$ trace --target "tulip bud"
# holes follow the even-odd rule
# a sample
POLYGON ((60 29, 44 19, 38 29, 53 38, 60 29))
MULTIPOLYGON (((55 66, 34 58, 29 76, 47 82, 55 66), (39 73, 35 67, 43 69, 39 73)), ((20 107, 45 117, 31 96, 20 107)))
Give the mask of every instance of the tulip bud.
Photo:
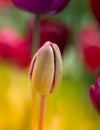
POLYGON ((56 90, 56 89, 59 85, 61 80, 62 74, 62 60, 60 51, 57 45, 52 43, 48 41, 48 42, 45 43, 38 51, 34 56, 31 63, 30 70, 30 77, 32 85, 32 87, 34 87, 36 91, 42 94, 43 94, 47 95, 45 94, 51 93, 56 90))
POLYGON ((90 87, 90 98, 94 107, 99 114, 100 114, 100 77, 98 77, 95 84, 90 87))

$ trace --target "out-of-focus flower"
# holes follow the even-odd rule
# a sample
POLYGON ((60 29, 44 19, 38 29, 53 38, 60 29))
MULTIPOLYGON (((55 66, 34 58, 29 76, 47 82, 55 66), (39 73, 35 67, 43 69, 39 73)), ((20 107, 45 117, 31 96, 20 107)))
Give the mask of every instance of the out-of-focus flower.
MULTIPOLYGON (((45 42, 49 40, 50 41, 57 44, 59 46, 61 53, 63 53, 66 46, 67 46, 70 36, 70 30, 68 26, 61 22, 56 21, 48 19, 42 19, 40 22, 40 43, 39 47, 41 47, 45 42)), ((34 39, 34 20, 30 20, 32 21, 29 21, 27 30, 26 31, 26 37, 28 37, 28 41, 32 44, 33 44, 32 41, 32 36, 34 39)))
POLYGON ((16 45, 14 47, 12 51, 13 51, 13 55, 11 56, 14 58, 12 58, 15 64, 16 64, 21 67, 25 67, 29 65, 31 60, 31 54, 30 47, 28 43, 25 39, 20 39, 20 41, 18 41, 16 45))
POLYGON ((24 67, 28 65, 29 65, 31 58, 31 52, 30 47, 27 40, 22 37, 17 31, 12 28, 8 27, 10 28, 4 28, 0 30, 0 58, 5 59, 14 63, 20 66, 20 67, 24 67))
POLYGON ((19 40, 19 34, 16 32, 17 31, 9 27, 8 29, 8 27, 6 28, 7 27, 3 28, 0 30, 0 58, 6 59, 10 59, 12 56, 12 50, 14 46, 15 42, 15 40, 16 42, 18 38, 19 40))
POLYGON ((29 0, 31 1, 25 0, 12 0, 13 2, 16 6, 17 7, 22 10, 27 11, 32 13, 41 14, 54 14, 58 13, 64 9, 68 4, 70 1, 71 0, 41 0, 43 1, 39 0, 29 0))
POLYGON ((48 41, 48 42, 44 43, 46 44, 42 46, 34 56, 31 63, 30 70, 30 76, 32 87, 34 87, 36 91, 42 94, 42 95, 46 94, 51 93, 56 90, 56 89, 59 85, 61 80, 62 74, 62 60, 61 56, 60 51, 57 45, 52 43, 48 41))
POLYGON ((100 24, 100 1, 98 0, 89 0, 91 9, 95 17, 100 24))
POLYGON ((9 0, 0 0, 0 8, 4 8, 9 6, 10 4, 11 6, 11 1, 9 0))
POLYGON ((91 85, 90 90, 90 98, 94 107, 99 114, 100 114, 100 77, 97 77, 95 84, 91 85))
POLYGON ((78 43, 79 49, 83 57, 82 58, 84 59, 85 63, 91 71, 95 72, 98 71, 99 67, 100 69, 100 31, 96 26, 92 25, 93 26, 89 25, 91 26, 87 26, 84 28, 83 29, 80 33, 78 41, 79 45, 78 43))

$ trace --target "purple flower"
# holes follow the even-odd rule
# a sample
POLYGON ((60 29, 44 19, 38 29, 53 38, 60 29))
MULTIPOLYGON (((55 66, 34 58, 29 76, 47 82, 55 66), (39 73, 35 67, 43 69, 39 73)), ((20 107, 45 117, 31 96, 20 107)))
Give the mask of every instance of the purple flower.
POLYGON ((99 114, 100 114, 100 78, 99 76, 96 80, 96 83, 90 87, 90 98, 94 107, 99 114))
POLYGON ((22 10, 32 13, 41 14, 54 14, 58 13, 64 9, 68 4, 70 1, 71 0, 12 0, 13 2, 16 6, 17 7, 22 10))

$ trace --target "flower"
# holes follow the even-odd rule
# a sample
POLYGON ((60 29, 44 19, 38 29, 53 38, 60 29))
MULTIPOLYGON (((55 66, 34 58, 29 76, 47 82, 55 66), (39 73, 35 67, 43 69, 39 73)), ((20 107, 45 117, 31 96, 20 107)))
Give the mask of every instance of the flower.
POLYGON ((100 1, 98 0, 89 0, 90 4, 91 10, 93 13, 98 22, 100 23, 100 1))
POLYGON ((32 87, 34 87, 36 91, 42 94, 43 95, 50 93, 51 93, 56 90, 56 89, 59 85, 61 80, 62 74, 62 60, 61 56, 60 51, 57 45, 52 43, 48 41, 48 42, 45 43, 37 52, 34 56, 31 63, 30 70, 30 76, 32 87))
POLYGON ((100 114, 100 77, 97 77, 95 84, 93 84, 90 88, 90 98, 93 105, 96 111, 100 114))
POLYGON ((8 27, 4 27, 6 28, 2 28, 0 31, 0 58, 5 59, 11 59, 12 55, 12 50, 16 40, 19 38, 19 34, 17 33, 15 29, 8 27))
POLYGON ((64 9, 68 4, 70 0, 41 0, 43 1, 39 0, 29 0, 31 1, 25 0, 12 0, 12 1, 15 5, 17 7, 22 10, 32 13, 41 14, 54 14, 58 13, 64 9))
POLYGON ((90 26, 85 26, 87 27, 83 28, 79 35, 78 43, 79 49, 82 55, 82 57, 85 63, 92 72, 97 72, 100 67, 100 32, 99 30, 96 26, 92 25, 88 25, 90 26))
POLYGON ((23 68, 27 67, 30 63, 31 61, 31 52, 29 44, 26 40, 27 39, 19 39, 16 43, 12 50, 12 59, 13 63, 14 63, 20 67, 23 68))
POLYGON ((5 27, 6 28, 2 28, 0 31, 0 59, 4 59, 8 61, 10 61, 15 64, 19 66, 20 67, 24 67, 28 66, 31 60, 31 54, 30 45, 27 40, 20 35, 14 28, 9 27, 5 27))
MULTIPOLYGON (((45 19, 42 18, 40 22, 40 43, 39 47, 41 47, 46 41, 50 41, 57 44, 59 47, 62 54, 63 54, 65 48, 67 47, 69 39, 70 39, 70 28, 65 24, 59 21, 59 23, 57 20, 45 19)), ((34 37, 34 21, 33 19, 29 21, 28 26, 26 32, 26 34, 25 34, 28 40, 31 44, 35 44, 31 42, 33 41, 32 40, 34 37)))
POLYGON ((7 6, 11 5, 11 1, 9 0, 0 0, 0 8, 9 7, 7 6))

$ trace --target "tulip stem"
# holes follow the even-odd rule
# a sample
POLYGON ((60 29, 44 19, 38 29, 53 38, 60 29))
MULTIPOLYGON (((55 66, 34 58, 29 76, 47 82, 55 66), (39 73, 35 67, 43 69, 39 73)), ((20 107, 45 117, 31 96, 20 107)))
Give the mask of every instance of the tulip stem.
POLYGON ((34 89, 33 91, 32 95, 33 93, 32 98, 32 105, 30 119, 30 130, 35 130, 35 128, 36 126, 35 127, 36 121, 36 116, 37 110, 36 112, 37 108, 37 96, 38 96, 36 92, 35 91, 34 89))
POLYGON ((35 16, 35 25, 33 33, 34 34, 33 39, 33 54, 35 54, 39 48, 40 38, 40 16, 41 15, 37 14, 35 16))
POLYGON ((41 98, 40 111, 40 116, 39 125, 39 129, 37 130, 43 130, 44 118, 45 111, 46 103, 46 95, 42 95, 41 98))

